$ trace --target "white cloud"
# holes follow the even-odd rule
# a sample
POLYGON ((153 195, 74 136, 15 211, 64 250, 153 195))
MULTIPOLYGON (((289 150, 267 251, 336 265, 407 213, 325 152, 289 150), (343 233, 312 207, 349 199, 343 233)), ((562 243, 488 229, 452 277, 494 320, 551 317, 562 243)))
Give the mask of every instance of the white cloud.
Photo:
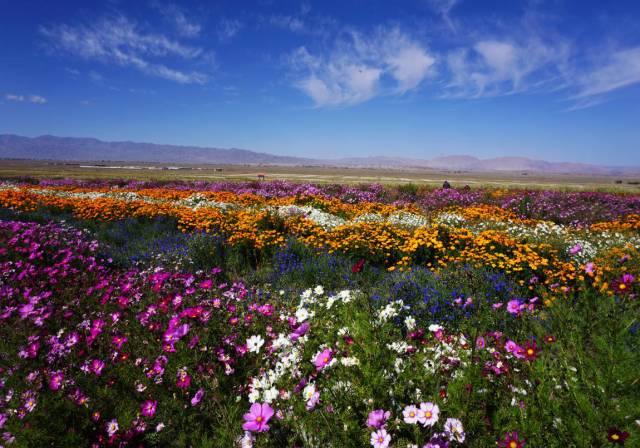
POLYGON ((243 24, 239 21, 234 19, 222 19, 219 24, 218 29, 218 36, 220 41, 227 41, 231 39, 243 28, 243 24))
POLYGON ((10 101, 23 102, 25 99, 26 98, 22 95, 11 94, 7 94, 6 93, 5 98, 10 101))
POLYGON ((570 46, 564 41, 546 42, 534 35, 525 40, 505 38, 501 39, 484 39, 476 41, 472 46, 454 50, 447 55, 447 64, 450 76, 446 89, 445 96, 474 98, 519 93, 543 87, 557 81, 565 76, 565 68, 570 52, 570 46))
POLYGON ((31 103, 38 104, 43 104, 47 103, 47 99, 41 96, 37 95, 30 95, 28 99, 31 103))
POLYGON ((29 102, 35 104, 43 104, 47 103, 47 99, 41 96, 37 95, 29 95, 27 96, 8 93, 5 96, 6 99, 10 101, 21 102, 29 102))
POLYGON ((286 29, 293 32, 302 32, 306 30, 306 26, 304 21, 300 18, 295 16, 285 15, 272 15, 269 19, 269 23, 274 26, 281 28, 286 29))
POLYGON ((147 74, 185 84, 195 83, 202 84, 208 80, 208 76, 201 72, 168 67, 162 60, 169 58, 198 62, 207 56, 202 48, 186 45, 162 35, 141 30, 136 23, 122 16, 117 17, 102 19, 90 24, 74 26, 63 24, 50 27, 41 27, 40 31, 51 43, 54 49, 87 59, 134 68, 147 74))
POLYGON ((579 78, 579 91, 575 98, 585 98, 608 93, 615 90, 629 86, 633 84, 640 83, 640 47, 633 48, 615 51, 604 61, 595 68, 579 78))
POLYGON ((435 63, 435 59, 424 47, 397 28, 388 29, 380 28, 371 36, 365 36, 356 31, 346 32, 346 38, 337 40, 328 54, 319 56, 312 55, 306 47, 299 47, 289 58, 289 62, 296 75, 295 86, 308 95, 318 107, 328 106, 351 105, 366 101, 380 94, 403 94, 418 87, 430 73, 435 63))

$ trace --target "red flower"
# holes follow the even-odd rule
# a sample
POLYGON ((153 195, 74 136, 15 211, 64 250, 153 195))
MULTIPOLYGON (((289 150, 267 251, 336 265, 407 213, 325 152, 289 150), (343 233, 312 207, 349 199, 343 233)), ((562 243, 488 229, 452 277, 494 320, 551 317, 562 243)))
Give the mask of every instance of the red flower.
POLYGON ((609 428, 607 438, 611 443, 623 445, 628 437, 629 437, 629 433, 625 431, 620 431, 619 429, 615 428, 611 427, 613 428, 609 428))
POLYGON ((365 263, 365 259, 360 259, 353 265, 351 269, 352 273, 358 273, 362 271, 365 263))
POLYGON ((530 341, 525 344, 523 348, 522 347, 524 357, 529 361, 534 361, 537 357, 538 353, 538 349, 536 343, 532 341, 530 341))
POLYGON ((526 442, 525 438, 520 438, 519 434, 515 431, 511 432, 507 432, 504 437, 498 444, 498 448, 521 448, 525 446, 526 442))

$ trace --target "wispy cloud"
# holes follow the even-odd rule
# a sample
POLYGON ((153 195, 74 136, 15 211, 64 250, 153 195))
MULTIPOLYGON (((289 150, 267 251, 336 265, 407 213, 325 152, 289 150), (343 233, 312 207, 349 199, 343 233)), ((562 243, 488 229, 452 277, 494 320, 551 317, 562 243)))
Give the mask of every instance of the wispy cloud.
POLYGON ((228 19, 224 18, 220 20, 218 27, 218 36, 220 41, 225 42, 230 40, 237 35, 239 31, 243 28, 243 24, 239 20, 233 19, 228 19))
POLYGON ((185 37, 190 37, 190 38, 199 36, 203 28, 201 24, 192 17, 188 17, 184 10, 176 4, 170 3, 166 4, 154 3, 155 8, 169 21, 174 25, 179 34, 185 37))
POLYGON ((509 38, 478 40, 470 46, 457 49, 447 55, 447 65, 450 77, 446 85, 444 96, 470 98, 505 95, 524 92, 545 87, 552 89, 554 82, 563 82, 564 69, 570 54, 570 45, 566 42, 561 41, 547 42, 536 36, 529 36, 526 40, 509 38))
POLYGON ((307 29, 306 25, 304 21, 301 17, 290 15, 271 15, 268 20, 270 24, 276 27, 288 30, 294 32, 303 32, 307 29))
POLYGON ((640 46, 632 48, 620 50, 612 52, 609 56, 596 67, 579 78, 579 91, 574 98, 586 98, 605 94, 640 82, 640 46))
POLYGON ((169 67, 163 60, 170 58, 188 61, 198 61, 207 56, 202 48, 183 44, 164 35, 143 30, 134 22, 123 16, 108 18, 104 18, 92 23, 73 26, 62 24, 40 28, 40 32, 56 50, 89 60, 96 60, 106 63, 129 67, 150 75, 185 84, 205 84, 209 76, 202 72, 169 67))
POLYGON ((435 59, 424 47, 397 28, 379 28, 373 36, 366 36, 354 30, 347 33, 345 37, 337 40, 327 55, 314 55, 305 47, 300 47, 290 55, 288 61, 295 74, 294 85, 310 97, 317 107, 351 105, 361 103, 381 94, 403 94, 418 87, 433 69, 435 59))
POLYGON ((37 95, 21 95, 9 93, 4 96, 8 101, 21 102, 29 102, 35 104, 43 104, 47 103, 47 99, 41 96, 37 95))
POLYGON ((443 19, 446 24, 451 30, 455 31, 456 27, 451 17, 450 13, 453 8, 459 3, 459 0, 426 0, 427 5, 443 19))

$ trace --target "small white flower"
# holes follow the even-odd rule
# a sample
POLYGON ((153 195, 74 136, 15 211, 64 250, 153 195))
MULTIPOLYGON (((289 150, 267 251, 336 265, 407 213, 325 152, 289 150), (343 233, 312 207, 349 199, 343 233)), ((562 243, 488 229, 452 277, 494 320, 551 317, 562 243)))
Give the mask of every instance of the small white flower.
POLYGON ((416 322, 415 318, 413 316, 409 316, 405 318, 405 325, 409 331, 411 331, 415 328, 416 322))
POLYGON ((278 396, 279 395, 279 391, 275 387, 271 387, 271 388, 265 391, 264 394, 264 400, 266 403, 270 403, 274 401, 278 396))
POLYGON ((304 322, 309 317, 309 313, 305 308, 301 308, 296 311, 295 315, 298 322, 304 322))
POLYGON ((247 339, 247 345, 249 352, 255 353, 259 353, 260 349, 264 344, 265 340, 260 336, 259 335, 255 335, 247 339))

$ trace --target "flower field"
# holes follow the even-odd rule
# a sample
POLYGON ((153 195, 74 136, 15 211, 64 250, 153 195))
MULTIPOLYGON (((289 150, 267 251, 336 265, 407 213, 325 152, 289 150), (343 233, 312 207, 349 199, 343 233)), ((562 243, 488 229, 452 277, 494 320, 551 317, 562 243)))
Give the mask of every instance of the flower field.
POLYGON ((0 184, 0 446, 301 447, 575 447, 640 446, 640 196, 556 191, 423 189, 412 185, 396 187, 294 184, 286 182, 241 183, 26 180, 0 184))

